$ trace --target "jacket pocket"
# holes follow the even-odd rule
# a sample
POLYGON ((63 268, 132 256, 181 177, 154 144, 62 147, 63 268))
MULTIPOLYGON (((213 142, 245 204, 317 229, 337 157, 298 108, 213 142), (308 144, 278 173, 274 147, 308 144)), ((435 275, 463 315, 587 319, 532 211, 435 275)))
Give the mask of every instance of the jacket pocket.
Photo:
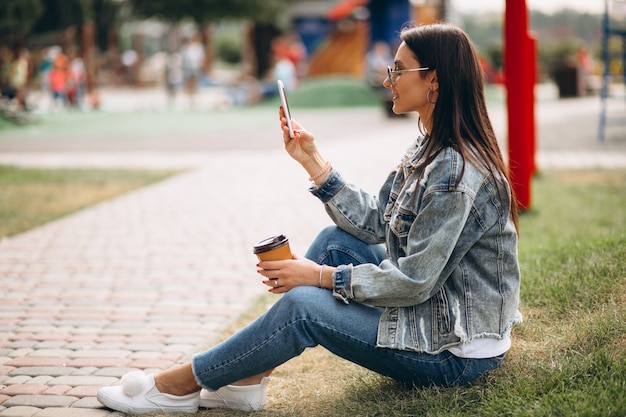
POLYGON ((434 308, 434 316, 437 321, 437 327, 441 335, 449 334, 452 330, 451 325, 451 318, 450 307, 448 297, 444 287, 443 286, 433 298, 434 308))

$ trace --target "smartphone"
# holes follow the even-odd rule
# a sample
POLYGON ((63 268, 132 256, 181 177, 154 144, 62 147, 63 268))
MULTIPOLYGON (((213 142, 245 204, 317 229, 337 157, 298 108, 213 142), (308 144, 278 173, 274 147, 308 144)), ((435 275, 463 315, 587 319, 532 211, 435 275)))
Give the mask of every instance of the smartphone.
POLYGON ((284 111, 287 123, 290 138, 294 139, 294 133, 291 120, 291 116, 289 107, 284 86, 284 84, 281 80, 277 80, 277 84, 279 93, 284 111))

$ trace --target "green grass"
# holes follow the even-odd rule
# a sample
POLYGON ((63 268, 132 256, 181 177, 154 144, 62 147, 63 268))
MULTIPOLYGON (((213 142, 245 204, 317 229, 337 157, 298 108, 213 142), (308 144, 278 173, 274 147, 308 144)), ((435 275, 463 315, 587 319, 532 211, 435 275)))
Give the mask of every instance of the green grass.
MULTIPOLYGON (((470 387, 447 389, 436 388, 407 390, 391 381, 339 359, 320 348, 311 349, 276 370, 269 388, 268 407, 255 416, 361 416, 424 416, 429 417, 472 416, 585 416, 622 417, 626 415, 626 215, 626 170, 607 171, 551 171, 542 173, 534 182, 532 210, 521 216, 520 260, 523 277, 521 310, 526 320, 513 331, 513 346, 502 368, 470 387)), ((237 326, 241 325, 264 310, 275 299, 268 295, 237 326)), ((247 414, 221 410, 199 411, 198 416, 242 416, 247 414)))
MULTIPOLYGON (((305 80, 295 91, 288 93, 289 104, 290 108, 330 108, 353 107, 380 106, 380 99, 364 80, 358 78, 342 76, 330 76, 326 77, 318 77, 305 80)), ((279 103, 279 98, 266 101, 274 107, 279 103)))
POLYGON ((0 238, 15 235, 99 202, 163 179, 173 174, 173 171, 158 171, 90 169, 29 169, 10 166, 0 166, 0 238))

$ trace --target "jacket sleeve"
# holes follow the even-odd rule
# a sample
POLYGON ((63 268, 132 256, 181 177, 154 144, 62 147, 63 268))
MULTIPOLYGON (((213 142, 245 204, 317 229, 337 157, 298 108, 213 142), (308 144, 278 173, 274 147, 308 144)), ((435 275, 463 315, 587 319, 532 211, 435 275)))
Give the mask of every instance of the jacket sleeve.
POLYGON ((384 209, 380 205, 380 197, 376 197, 353 185, 346 183, 337 170, 332 170, 325 182, 318 187, 312 186, 309 190, 324 203, 326 211, 336 225, 357 238, 369 244, 385 243, 386 226, 383 220, 384 209))
POLYGON ((335 294, 341 295, 345 302, 349 299, 376 306, 389 307, 401 307, 419 304, 429 299, 438 291, 474 242, 466 242, 460 246, 456 244, 468 220, 472 206, 471 198, 463 192, 434 192, 424 199, 422 208, 412 224, 407 237, 407 255, 398 259, 398 265, 393 264, 390 260, 383 261, 379 266, 370 264, 338 269, 341 279, 335 282, 335 294))

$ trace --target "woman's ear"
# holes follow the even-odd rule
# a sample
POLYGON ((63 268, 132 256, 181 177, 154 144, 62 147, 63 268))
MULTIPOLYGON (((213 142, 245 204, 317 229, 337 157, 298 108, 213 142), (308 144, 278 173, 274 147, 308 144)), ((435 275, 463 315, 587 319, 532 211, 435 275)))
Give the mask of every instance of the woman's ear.
POLYGON ((434 91, 438 91, 438 79, 437 74, 435 69, 429 76, 431 84, 431 89, 434 91))

